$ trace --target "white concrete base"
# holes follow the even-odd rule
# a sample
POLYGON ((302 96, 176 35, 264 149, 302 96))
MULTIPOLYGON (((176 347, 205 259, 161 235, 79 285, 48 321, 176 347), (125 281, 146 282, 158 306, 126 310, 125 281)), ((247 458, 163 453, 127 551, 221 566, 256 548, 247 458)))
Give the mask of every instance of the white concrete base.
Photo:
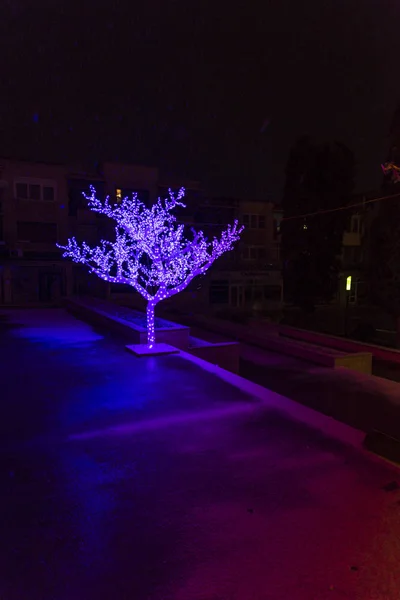
POLYGON ((145 344, 127 345, 126 348, 137 356, 139 357, 146 356, 153 356, 180 353, 179 349, 173 346, 163 343, 156 343, 150 348, 145 344))

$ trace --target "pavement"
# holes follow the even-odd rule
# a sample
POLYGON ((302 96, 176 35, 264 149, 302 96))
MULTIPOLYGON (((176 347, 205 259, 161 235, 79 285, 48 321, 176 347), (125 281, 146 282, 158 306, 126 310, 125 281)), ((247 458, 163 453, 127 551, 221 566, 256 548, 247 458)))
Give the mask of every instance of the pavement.
POLYGON ((2 417, 0 421, 0 474, 2 478, 0 556, 0 598, 7 600, 278 600, 373 599, 398 600, 400 585, 400 477, 397 469, 294 417, 287 408, 281 411, 275 394, 263 401, 178 355, 137 358, 127 352, 118 338, 80 322, 61 309, 48 310, 4 311, 0 313, 0 369, 2 417))

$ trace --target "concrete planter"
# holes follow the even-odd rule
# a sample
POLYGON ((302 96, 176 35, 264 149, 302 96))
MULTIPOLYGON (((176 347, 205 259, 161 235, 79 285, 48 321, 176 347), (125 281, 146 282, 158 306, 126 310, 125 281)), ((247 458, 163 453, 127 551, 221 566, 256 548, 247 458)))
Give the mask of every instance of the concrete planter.
POLYGON ((164 319, 156 318, 156 343, 153 349, 147 349, 147 328, 132 321, 136 319, 140 322, 144 322, 146 317, 143 312, 96 299, 96 298, 69 298, 65 303, 68 309, 73 313, 94 325, 101 324, 125 338, 127 343, 126 348, 137 356, 169 354, 182 350, 229 371, 233 373, 239 373, 240 345, 236 342, 229 342, 213 343, 190 336, 190 328, 164 319))
MULTIPOLYGON (((123 335, 129 343, 134 345, 147 344, 147 331, 145 327, 125 318, 121 307, 95 299, 89 298, 71 298, 66 301, 66 305, 69 310, 93 323, 105 324, 111 330, 123 335)), ((167 344, 180 349, 187 349, 189 342, 189 328, 161 319, 156 319, 156 343, 167 344)), ((138 320, 146 318, 143 312, 129 310, 133 316, 137 315, 138 320)))

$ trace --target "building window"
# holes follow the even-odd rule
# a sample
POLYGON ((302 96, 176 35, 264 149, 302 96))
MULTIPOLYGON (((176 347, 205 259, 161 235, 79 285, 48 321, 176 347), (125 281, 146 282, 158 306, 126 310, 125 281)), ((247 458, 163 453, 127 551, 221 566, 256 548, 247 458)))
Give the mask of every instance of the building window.
POLYGON ((29 184, 29 191, 28 189, 29 195, 29 199, 36 200, 41 200, 41 186, 37 184, 29 184))
POLYGON ((262 246, 243 246, 242 251, 242 260, 250 260, 254 261, 257 260, 262 260, 266 258, 267 254, 266 248, 262 246))
POLYGON ((115 192, 116 200, 117 203, 120 203, 122 200, 122 189, 118 188, 117 188, 115 192))
POLYGON ((54 201, 54 187, 50 186, 43 186, 43 200, 46 201, 54 201))
POLYGON ((40 201, 54 201, 55 197, 55 185, 44 184, 40 182, 15 182, 15 194, 18 199, 40 201))
POLYGON ((57 223, 30 222, 20 221, 17 224, 17 233, 18 241, 36 243, 47 243, 55 244, 57 241, 57 223))
POLYGON ((242 222, 244 226, 249 228, 252 229, 265 229, 266 225, 266 216, 264 215, 249 214, 245 214, 243 215, 242 216, 242 222))
POLYGON ((28 185, 25 183, 17 183, 16 186, 16 194, 17 198, 24 199, 28 199, 28 185))

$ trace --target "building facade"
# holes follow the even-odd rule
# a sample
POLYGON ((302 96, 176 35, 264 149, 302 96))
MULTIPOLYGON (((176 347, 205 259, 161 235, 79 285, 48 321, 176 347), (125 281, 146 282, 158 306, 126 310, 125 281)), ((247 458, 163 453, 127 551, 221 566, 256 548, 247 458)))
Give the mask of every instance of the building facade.
POLYGON ((282 302, 282 280, 279 247, 279 239, 275 236, 274 205, 270 202, 245 200, 239 199, 233 200, 214 199, 211 204, 217 206, 223 203, 223 207, 229 207, 230 212, 222 222, 229 223, 236 218, 244 227, 240 240, 234 251, 221 258, 210 274, 210 304, 214 307, 220 303, 220 310, 228 309, 235 311, 242 311, 254 314, 266 312, 278 309, 282 302))
MULTIPOLYGON (((219 235, 226 225, 236 220, 245 227, 240 240, 233 250, 219 258, 205 275, 194 280, 187 290, 169 301, 170 305, 191 312, 222 314, 237 313, 266 313, 280 308, 282 304, 282 282, 280 258, 280 243, 279 224, 282 214, 271 202, 246 200, 235 198, 209 197, 201 188, 198 182, 181 182, 186 191, 185 198, 186 207, 178 212, 178 220, 189 228, 201 229, 209 239, 219 235)), ((158 193, 164 197, 170 188, 176 190, 180 187, 175 180, 162 181, 158 193)))
POLYGON ((158 172, 156 168, 109 163, 104 163, 94 170, 90 171, 63 165, 54 165, 46 163, 36 163, 2 158, 0 167, 0 305, 18 305, 57 304, 62 297, 75 293, 99 295, 109 295, 109 286, 94 276, 90 275, 86 269, 63 259, 56 243, 65 243, 70 235, 93 244, 113 234, 113 225, 108 219, 89 210, 83 194, 90 192, 90 186, 94 186, 100 196, 108 195, 116 201, 135 191, 145 203, 151 203, 157 197, 158 172))
POLYGON ((282 300, 282 284, 279 248, 280 244, 279 223, 282 214, 271 202, 254 201, 230 198, 210 198, 196 181, 182 181, 178 178, 160 178, 157 168, 106 162, 91 171, 69 166, 34 163, 4 159, 0 163, 0 305, 15 305, 56 304, 64 295, 85 294, 106 297, 110 296, 123 302, 129 302, 134 293, 132 288, 107 284, 88 272, 86 268, 64 260, 55 243, 65 243, 68 237, 73 236, 92 245, 103 239, 112 239, 115 224, 105 217, 89 210, 84 195, 93 186, 100 197, 108 196, 117 203, 134 192, 149 207, 159 196, 166 197, 169 188, 177 190, 182 184, 186 190, 186 208, 177 210, 177 219, 188 227, 201 228, 209 239, 219 234, 226 225, 236 219, 245 226, 241 239, 233 251, 222 256, 205 276, 195 279, 186 291, 170 300, 170 304, 185 310, 208 313, 229 312, 244 312, 259 313, 280 307, 282 300))
POLYGON ((33 305, 39 303, 55 303, 63 296, 71 293, 71 267, 62 260, 56 245, 57 241, 66 239, 68 231, 68 198, 65 166, 35 163, 4 159, 0 161, 0 204, 1 208, 0 239, 1 264, 0 269, 0 303, 7 305, 33 305))
POLYGON ((367 304, 370 300, 369 277, 371 254, 371 234, 373 224, 379 213, 380 203, 378 199, 382 194, 377 192, 353 195, 352 202, 358 207, 348 216, 346 228, 343 235, 341 260, 342 266, 339 281, 337 300, 340 305, 360 305, 367 304))
MULTIPOLYGON (((69 234, 92 245, 99 243, 103 239, 113 239, 115 223, 104 216, 89 210, 85 196, 92 186, 99 197, 109 196, 111 201, 118 203, 125 197, 136 193, 141 200, 147 205, 151 204, 157 198, 158 168, 107 162, 102 164, 94 171, 84 171, 77 169, 69 169, 67 177, 67 181, 69 204, 69 218, 68 222, 69 234)), ((123 300, 133 293, 132 288, 107 284, 94 275, 90 275, 85 267, 73 264, 73 290, 75 294, 88 294, 102 297, 112 295, 123 300)))

